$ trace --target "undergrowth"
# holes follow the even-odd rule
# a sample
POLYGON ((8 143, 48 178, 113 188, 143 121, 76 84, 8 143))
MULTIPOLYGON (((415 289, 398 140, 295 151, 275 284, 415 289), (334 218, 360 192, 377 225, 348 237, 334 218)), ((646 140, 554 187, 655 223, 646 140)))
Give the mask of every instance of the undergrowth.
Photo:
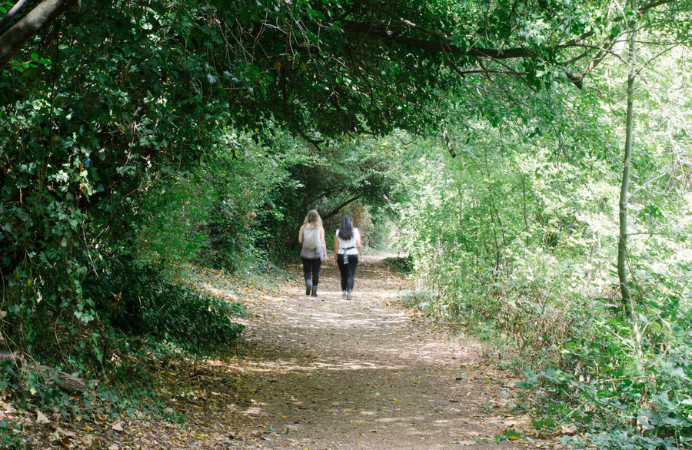
POLYGON ((413 273, 415 261, 412 257, 407 255, 402 257, 388 257, 383 260, 387 267, 397 272, 404 274, 409 274, 413 273))
POLYGON ((0 448, 19 449, 32 443, 35 431, 21 417, 36 417, 38 410, 49 417, 75 422, 108 421, 126 417, 133 418, 158 417, 184 426, 188 415, 170 406, 172 399, 187 395, 191 390, 185 387, 207 358, 236 358, 242 351, 236 342, 244 327, 233 321, 246 314, 242 299, 257 290, 277 287, 288 275, 270 264, 247 273, 226 274, 223 270, 189 266, 175 268, 176 277, 172 276, 173 268, 134 259, 122 258, 111 264, 109 273, 84 284, 86 297, 112 300, 98 308, 108 313, 94 318, 91 324, 94 338, 90 341, 76 341, 69 347, 72 357, 66 361, 62 357, 67 346, 65 341, 54 343, 51 357, 51 348, 29 354, 29 358, 3 361, 0 367, 0 394, 7 405, 12 405, 14 412, 0 423, 0 448), (85 379, 88 389, 81 395, 71 395, 47 383, 35 369, 33 357, 40 357, 40 362, 85 379))
POLYGON ((687 448, 692 442, 692 349, 690 338, 692 334, 692 293, 688 284, 690 268, 683 264, 668 266, 665 271, 655 272, 645 267, 638 267, 639 284, 632 286, 636 293, 635 322, 627 319, 617 297, 586 297, 567 292, 561 297, 548 295, 552 291, 559 291, 557 284, 533 291, 533 299, 527 301, 524 290, 499 281, 467 296, 448 290, 421 290, 407 293, 401 301, 405 306, 418 308, 429 316, 442 316, 453 322, 466 325, 466 330, 497 348, 503 348, 495 361, 499 366, 520 371, 525 379, 517 385, 539 398, 533 424, 538 432, 552 432, 566 426, 574 432, 563 436, 563 441, 579 446, 595 446, 606 449, 640 449, 657 450, 687 448))

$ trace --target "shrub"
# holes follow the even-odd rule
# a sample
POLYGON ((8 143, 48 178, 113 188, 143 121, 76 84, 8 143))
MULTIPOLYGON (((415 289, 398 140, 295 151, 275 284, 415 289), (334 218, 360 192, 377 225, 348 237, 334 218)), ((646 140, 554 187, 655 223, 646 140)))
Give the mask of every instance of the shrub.
POLYGON ((188 350, 207 350, 230 344, 240 335, 243 326, 231 323, 231 318, 244 315, 244 307, 238 303, 230 303, 184 285, 173 284, 163 276, 164 268, 161 264, 145 262, 124 255, 112 263, 109 270, 110 276, 105 275, 90 281, 85 285, 85 295, 97 299, 98 310, 105 312, 104 321, 115 328, 131 335, 148 335, 167 339, 188 350))

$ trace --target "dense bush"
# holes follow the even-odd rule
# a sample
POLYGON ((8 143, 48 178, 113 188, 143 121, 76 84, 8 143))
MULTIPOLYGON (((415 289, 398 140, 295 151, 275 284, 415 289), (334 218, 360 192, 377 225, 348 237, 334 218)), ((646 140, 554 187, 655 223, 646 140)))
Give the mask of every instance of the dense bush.
MULTIPOLYGON (((0 270, 3 282, 2 310, 9 314, 1 327, 11 351, 23 350, 42 360, 60 359, 81 370, 76 353, 86 349, 101 360, 102 322, 118 309, 117 291, 91 289, 85 296, 84 285, 123 276, 116 271, 128 266, 121 261, 136 254, 140 224, 155 211, 145 206, 150 190, 194 167, 202 154, 220 139, 209 117, 226 118, 227 101, 221 97, 209 97, 211 84, 198 41, 192 42, 187 54, 175 44, 197 31, 198 8, 182 9, 175 22, 152 10, 143 10, 132 2, 114 3, 93 2, 86 8, 69 11, 65 27, 56 21, 47 35, 32 42, 28 52, 40 52, 49 62, 3 73, 2 89, 0 149, 3 177, 0 210, 0 270)), ((126 272, 143 291, 153 276, 132 271, 126 272)), ((146 293, 155 292, 155 284, 146 293)))
POLYGON ((146 336, 171 341, 184 349, 194 351, 207 350, 215 348, 219 350, 231 343, 238 337, 243 327, 231 322, 232 318, 244 315, 244 307, 238 303, 230 303, 223 299, 206 294, 186 286, 172 284, 165 276, 164 267, 124 256, 109 265, 108 273, 85 284, 84 291, 88 297, 108 299, 103 305, 95 305, 98 310, 102 312, 104 322, 130 335, 137 336, 146 336))

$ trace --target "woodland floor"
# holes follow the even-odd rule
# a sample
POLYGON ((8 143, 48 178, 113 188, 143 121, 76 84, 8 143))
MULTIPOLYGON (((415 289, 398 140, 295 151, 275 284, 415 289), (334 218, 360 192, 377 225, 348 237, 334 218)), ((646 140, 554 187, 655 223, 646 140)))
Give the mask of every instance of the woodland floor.
MULTIPOLYGON (((53 423, 42 425, 50 432, 61 426, 65 437, 62 441, 42 441, 40 448, 169 449, 280 448, 319 449, 397 449, 496 448, 511 449, 563 447, 554 436, 537 437, 526 414, 513 412, 516 404, 526 405, 511 373, 489 363, 480 344, 470 338, 452 338, 448 328, 429 319, 416 310, 401 307, 400 292, 412 287, 404 277, 388 269, 381 256, 364 256, 357 269, 354 300, 341 300, 337 270, 328 261, 323 268, 318 298, 306 297, 301 282, 292 282, 277 291, 260 293, 250 302, 238 358, 202 362, 193 367, 174 364, 165 369, 177 388, 190 394, 171 398, 170 411, 188 414, 185 425, 175 425, 162 420, 126 419, 86 423, 53 423), (511 429, 525 435, 517 439, 496 442, 496 437, 511 429)), ((206 286, 211 291, 224 295, 217 287, 206 286)), ((297 265, 289 270, 298 274, 301 270, 297 265)))

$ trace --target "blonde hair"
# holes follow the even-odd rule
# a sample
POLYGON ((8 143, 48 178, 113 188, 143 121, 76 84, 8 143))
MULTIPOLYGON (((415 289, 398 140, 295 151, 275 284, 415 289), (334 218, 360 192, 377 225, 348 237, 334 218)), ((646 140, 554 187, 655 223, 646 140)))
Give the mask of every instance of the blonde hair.
POLYGON ((322 220, 317 210, 310 210, 305 218, 304 223, 303 225, 307 227, 308 226, 318 228, 322 227, 322 220))

